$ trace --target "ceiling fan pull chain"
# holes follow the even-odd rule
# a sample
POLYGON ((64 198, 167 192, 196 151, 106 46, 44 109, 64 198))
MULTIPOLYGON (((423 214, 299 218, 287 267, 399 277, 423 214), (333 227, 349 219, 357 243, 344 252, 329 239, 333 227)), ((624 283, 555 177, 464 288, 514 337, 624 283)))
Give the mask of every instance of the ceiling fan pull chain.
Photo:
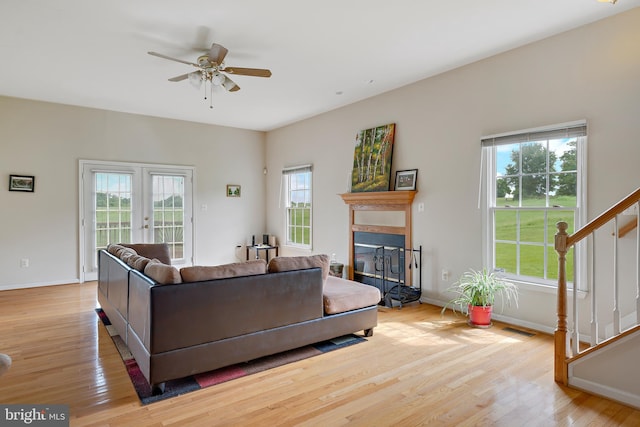
POLYGON ((212 103, 213 91, 213 83, 211 83, 210 86, 210 109, 213 109, 212 103))

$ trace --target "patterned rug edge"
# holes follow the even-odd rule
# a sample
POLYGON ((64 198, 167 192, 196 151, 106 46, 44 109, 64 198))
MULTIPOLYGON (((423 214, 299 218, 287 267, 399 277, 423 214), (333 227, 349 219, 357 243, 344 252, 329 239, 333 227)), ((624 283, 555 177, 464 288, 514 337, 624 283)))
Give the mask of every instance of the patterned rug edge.
POLYGON ((207 372, 169 381, 165 384, 165 392, 160 395, 153 395, 151 388, 124 341, 115 330, 105 312, 100 308, 96 308, 95 311, 111 338, 122 359, 138 397, 143 405, 163 400, 201 389, 205 388, 295 362, 367 341, 365 338, 354 334, 350 334, 287 351, 207 372))

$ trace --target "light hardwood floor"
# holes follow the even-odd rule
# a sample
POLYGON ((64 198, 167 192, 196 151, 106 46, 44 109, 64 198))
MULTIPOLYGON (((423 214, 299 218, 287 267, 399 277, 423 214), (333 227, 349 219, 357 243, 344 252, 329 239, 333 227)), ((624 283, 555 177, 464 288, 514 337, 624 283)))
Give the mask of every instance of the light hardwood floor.
POLYGON ((283 425, 338 426, 348 424, 359 426, 475 425, 532 426, 640 425, 640 411, 608 400, 559 386, 553 380, 551 336, 539 333, 531 337, 505 329, 506 325, 496 322, 491 329, 475 329, 467 326, 464 318, 448 314, 443 318, 438 307, 414 303, 401 309, 379 308, 379 325, 367 342, 149 405, 141 406, 114 345, 96 316, 96 283, 87 283, 0 292, 0 351, 13 357, 13 366, 0 380, 0 404, 70 404, 71 425, 150 426, 173 425, 214 426, 266 426, 283 425))

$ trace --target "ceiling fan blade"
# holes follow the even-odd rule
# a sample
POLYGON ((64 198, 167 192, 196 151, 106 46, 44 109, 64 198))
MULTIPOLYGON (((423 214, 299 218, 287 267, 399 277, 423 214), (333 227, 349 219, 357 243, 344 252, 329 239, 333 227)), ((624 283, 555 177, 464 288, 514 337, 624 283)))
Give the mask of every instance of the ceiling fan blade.
POLYGON ((214 62, 218 65, 222 64, 228 52, 228 50, 222 46, 216 43, 213 43, 211 48, 208 54, 210 60, 214 62))
POLYGON ((186 74, 185 74, 170 78, 168 80, 172 82, 178 82, 186 79, 189 77, 189 73, 188 73, 186 74))
POLYGON ((226 90, 230 92, 234 92, 240 90, 240 87, 232 80, 228 77, 225 77, 224 81, 222 85, 226 90))
POLYGON ((149 51, 148 54, 154 56, 173 61, 178 62, 185 64, 190 65, 197 67, 199 67, 199 65, 194 63, 174 58, 155 52, 149 51))
POLYGON ((261 77, 270 77, 272 74, 270 70, 266 69, 245 68, 237 67, 225 67, 223 71, 230 74, 241 75, 261 77))

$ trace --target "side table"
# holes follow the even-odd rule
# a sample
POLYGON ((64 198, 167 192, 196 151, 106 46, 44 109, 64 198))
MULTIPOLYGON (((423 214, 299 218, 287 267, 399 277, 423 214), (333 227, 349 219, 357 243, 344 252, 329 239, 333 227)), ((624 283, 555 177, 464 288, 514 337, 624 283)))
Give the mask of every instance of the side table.
POLYGON ((251 250, 255 250, 256 254, 255 259, 260 259, 260 251, 265 251, 265 259, 268 263, 269 259, 270 252, 269 254, 270 249, 275 251, 275 256, 278 257, 278 252, 279 246, 273 246, 267 245, 261 244, 263 245, 246 246, 246 259, 249 260, 251 255, 249 255, 251 250))
POLYGON ((342 278, 343 276, 343 270, 344 266, 342 263, 332 262, 331 262, 329 266, 329 275, 342 278))

